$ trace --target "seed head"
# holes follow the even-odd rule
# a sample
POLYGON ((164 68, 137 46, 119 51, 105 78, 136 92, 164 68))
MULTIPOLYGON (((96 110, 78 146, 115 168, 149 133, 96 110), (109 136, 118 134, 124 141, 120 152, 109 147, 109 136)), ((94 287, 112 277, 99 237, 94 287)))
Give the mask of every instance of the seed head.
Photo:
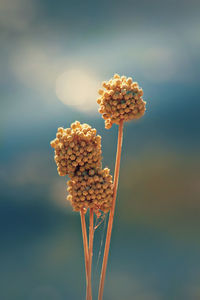
POLYGON ((102 115, 105 121, 105 128, 110 129, 113 123, 118 124, 120 123, 120 120, 128 121, 134 119, 138 119, 144 115, 146 102, 142 98, 143 94, 143 90, 139 87, 137 82, 133 82, 131 77, 127 78, 126 76, 120 76, 116 73, 113 78, 112 78, 107 82, 104 81, 101 86, 105 89, 100 89, 99 92, 100 97, 97 100, 97 102, 100 106, 99 111, 102 115))
POLYGON ((68 181, 68 188, 67 190, 69 194, 67 198, 71 203, 75 211, 79 211, 82 209, 86 210, 89 208, 93 208, 97 215, 100 210, 106 213, 110 210, 112 204, 113 192, 113 188, 112 177, 108 168, 103 169, 99 168, 95 169, 90 169, 88 172, 84 171, 78 171, 72 179, 68 181))
POLYGON ((101 137, 98 135, 96 135, 96 129, 91 128, 88 124, 81 124, 77 121, 72 123, 70 128, 65 129, 61 127, 57 130, 56 138, 51 142, 51 146, 55 149, 55 156, 54 158, 57 165, 57 169, 60 176, 69 175, 70 178, 73 177, 75 172, 81 168, 85 171, 95 168, 100 167, 102 158, 101 153, 101 137))

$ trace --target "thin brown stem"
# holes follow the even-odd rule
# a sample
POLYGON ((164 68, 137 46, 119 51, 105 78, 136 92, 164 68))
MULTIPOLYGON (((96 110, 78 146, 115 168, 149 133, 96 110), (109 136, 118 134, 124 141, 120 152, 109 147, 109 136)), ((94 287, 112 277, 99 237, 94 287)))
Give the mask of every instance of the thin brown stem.
POLYGON ((109 252, 111 236, 115 209, 116 200, 118 184, 120 166, 121 154, 122 147, 123 133, 123 120, 121 120, 119 125, 118 134, 118 141, 116 158, 115 167, 114 179, 113 194, 113 201, 112 206, 110 212, 108 224, 106 240, 102 267, 100 280, 99 289, 99 293, 98 300, 102 300, 103 298, 104 285, 106 273, 107 264, 109 252))
POLYGON ((83 242, 84 250, 85 264, 86 280, 86 300, 90 300, 89 295, 89 290, 88 285, 89 281, 88 279, 89 263, 89 257, 88 246, 88 242, 86 226, 85 218, 85 214, 83 210, 81 210, 80 213, 81 220, 82 232, 83 242))
POLYGON ((93 208, 91 208, 90 211, 90 217, 89 234, 89 256, 88 273, 88 282, 89 298, 90 296, 89 300, 92 300, 92 282, 91 284, 92 278, 92 264, 93 248, 94 230, 94 217, 93 208))

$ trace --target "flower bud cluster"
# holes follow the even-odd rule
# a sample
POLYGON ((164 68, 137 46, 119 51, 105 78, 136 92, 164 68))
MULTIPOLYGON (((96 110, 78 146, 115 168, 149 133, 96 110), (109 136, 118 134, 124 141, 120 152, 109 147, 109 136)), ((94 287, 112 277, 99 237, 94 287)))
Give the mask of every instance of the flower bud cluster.
POLYGON ((137 82, 133 82, 132 78, 128 78, 125 76, 121 76, 121 77, 117 74, 115 74, 113 79, 112 77, 108 82, 104 81, 102 85, 104 89, 100 89, 99 92, 100 97, 97 100, 97 102, 100 106, 99 111, 102 115, 105 120, 105 128, 110 129, 113 123, 119 124, 121 120, 128 121, 134 119, 138 119, 144 115, 146 102, 142 98, 143 94, 143 90, 139 87, 137 82))
POLYGON ((110 210, 112 202, 113 190, 112 177, 109 172, 111 171, 107 168, 103 169, 99 168, 100 169, 92 169, 88 172, 82 172, 78 171, 76 176, 68 182, 68 188, 67 190, 69 194, 67 198, 71 203, 75 211, 79 211, 82 209, 86 210, 89 208, 93 208, 96 213, 100 210, 106 213, 110 210))
POLYGON ((100 210, 106 213, 108 212, 112 203, 113 189, 112 177, 108 168, 102 169, 101 164, 102 159, 101 142, 101 137, 96 134, 96 129, 90 128, 92 127, 86 124, 81 124, 77 121, 72 123, 70 128, 65 129, 60 127, 57 132, 56 137, 51 143, 51 145, 55 150, 55 161, 57 165, 57 169, 60 176, 68 175, 70 179, 68 182, 68 192, 69 194, 67 198, 71 203, 75 211, 80 211, 82 208, 85 212, 89 208, 93 208, 96 213, 98 214, 100 210))
POLYGON ((81 124, 77 121, 71 124, 71 128, 63 129, 62 127, 58 128, 58 131, 56 135, 56 139, 51 142, 51 146, 55 149, 55 156, 54 158, 58 168, 57 169, 60 176, 64 176, 67 175, 72 176, 77 169, 81 168, 87 170, 94 168, 100 167, 102 158, 101 155, 101 137, 98 135, 96 135, 96 129, 92 129, 88 124, 81 124))

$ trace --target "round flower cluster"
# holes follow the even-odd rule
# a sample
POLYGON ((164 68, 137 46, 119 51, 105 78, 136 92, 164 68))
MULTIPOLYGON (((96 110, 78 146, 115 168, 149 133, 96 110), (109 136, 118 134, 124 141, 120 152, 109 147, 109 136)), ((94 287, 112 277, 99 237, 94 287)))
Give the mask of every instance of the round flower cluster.
POLYGON ((110 170, 107 168, 103 169, 99 168, 100 169, 90 169, 88 173, 87 171, 82 172, 78 171, 76 175, 68 182, 68 188, 67 190, 69 194, 67 198, 71 203, 75 211, 79 211, 82 209, 86 210, 89 208, 93 208, 97 215, 100 209, 106 213, 110 210, 112 202, 113 192, 112 176, 110 174, 110 170))
POLYGON ((86 124, 81 124, 77 121, 71 124, 71 128, 64 129, 60 127, 57 132, 56 137, 51 143, 51 145, 55 150, 55 160, 57 165, 57 169, 60 176, 69 175, 70 179, 68 182, 68 190, 69 194, 67 198, 71 203, 75 211, 80 211, 82 208, 85 212, 89 208, 94 208, 95 213, 99 216, 99 210, 101 210, 105 213, 107 213, 111 207, 112 203, 113 189, 112 177, 108 168, 102 169, 101 163, 102 159, 101 142, 101 137, 96 134, 96 129, 90 128, 92 127, 86 124))
POLYGON ((137 119, 143 116, 145 111, 145 106, 146 102, 144 102, 142 98, 143 94, 143 90, 139 87, 137 82, 133 82, 132 78, 128 78, 125 76, 121 76, 121 77, 117 74, 115 74, 113 79, 112 77, 108 82, 103 81, 102 85, 104 89, 100 89, 99 92, 100 98, 96 101, 100 106, 99 112, 100 112, 105 120, 105 128, 110 129, 113 123, 119 124, 121 120, 128 121, 133 119, 137 119))
POLYGON ((101 162, 102 158, 101 153, 101 137, 98 135, 96 135, 96 129, 92 129, 88 124, 81 124, 77 121, 71 124, 71 128, 63 129, 62 127, 58 128, 58 131, 55 139, 51 142, 51 146, 55 149, 55 156, 54 158, 58 168, 57 169, 60 176, 70 175, 69 177, 73 176, 75 171, 81 168, 81 170, 88 170, 92 168, 96 168, 101 166, 101 162))

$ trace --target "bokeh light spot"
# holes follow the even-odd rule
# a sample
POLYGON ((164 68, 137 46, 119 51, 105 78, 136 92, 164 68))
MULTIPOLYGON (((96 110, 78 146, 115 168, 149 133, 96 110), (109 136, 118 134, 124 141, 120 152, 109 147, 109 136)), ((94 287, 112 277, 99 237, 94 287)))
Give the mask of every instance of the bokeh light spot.
POLYGON ((64 104, 72 106, 77 106, 78 109, 85 111, 89 111, 95 109, 97 109, 97 105, 96 100, 98 95, 97 94, 99 83, 97 79, 92 75, 84 71, 80 70, 73 70, 73 69, 65 72, 58 77, 56 81, 56 92, 57 96, 64 104))

